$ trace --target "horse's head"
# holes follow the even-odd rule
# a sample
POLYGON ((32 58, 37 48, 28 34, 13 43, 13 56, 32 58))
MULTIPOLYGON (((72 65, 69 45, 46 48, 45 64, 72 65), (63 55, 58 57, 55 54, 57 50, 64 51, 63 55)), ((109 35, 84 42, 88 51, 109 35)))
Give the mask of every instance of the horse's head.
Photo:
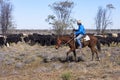
POLYGON ((57 50, 61 45, 62 42, 59 38, 58 36, 55 47, 57 50))
POLYGON ((58 49, 62 44, 66 45, 67 44, 72 44, 74 43, 70 43, 74 41, 71 41, 75 39, 69 35, 63 35, 58 37, 57 36, 55 48, 58 49))

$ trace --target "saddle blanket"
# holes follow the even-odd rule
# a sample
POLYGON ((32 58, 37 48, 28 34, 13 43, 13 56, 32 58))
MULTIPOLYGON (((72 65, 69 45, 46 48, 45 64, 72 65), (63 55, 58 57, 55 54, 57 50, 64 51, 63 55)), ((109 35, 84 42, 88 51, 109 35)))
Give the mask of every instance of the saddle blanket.
POLYGON ((85 42, 86 41, 90 40, 90 38, 87 34, 84 38, 85 42))

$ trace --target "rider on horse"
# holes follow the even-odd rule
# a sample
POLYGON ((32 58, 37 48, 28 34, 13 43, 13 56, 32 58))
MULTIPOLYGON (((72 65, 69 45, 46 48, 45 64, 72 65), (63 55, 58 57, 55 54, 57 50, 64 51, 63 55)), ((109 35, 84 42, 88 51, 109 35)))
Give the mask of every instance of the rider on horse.
POLYGON ((76 36, 75 39, 79 45, 78 49, 79 48, 82 48, 81 39, 86 33, 86 31, 80 20, 77 21, 78 29, 73 29, 74 32, 75 30, 74 35, 76 36))

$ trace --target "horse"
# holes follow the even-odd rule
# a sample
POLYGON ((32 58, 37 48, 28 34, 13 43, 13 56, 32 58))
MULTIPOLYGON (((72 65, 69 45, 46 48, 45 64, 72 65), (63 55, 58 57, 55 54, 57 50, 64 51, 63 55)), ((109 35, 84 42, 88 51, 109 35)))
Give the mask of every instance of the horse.
MULTIPOLYGON (((67 50, 66 56, 66 60, 68 60, 68 56, 70 52, 73 52, 73 54, 76 62, 77 60, 76 53, 76 49, 78 49, 78 43, 74 40, 74 36, 68 35, 60 35, 62 36, 58 36, 56 39, 56 43, 55 48, 57 49, 64 44, 64 45, 68 45, 70 49, 69 50, 68 52, 67 50)), ((86 47, 87 46, 91 49, 92 55, 92 60, 93 62, 94 54, 95 52, 96 54, 96 59, 99 61, 98 51, 102 51, 101 50, 100 42, 98 38, 90 34, 86 34, 82 39, 81 43, 82 41, 82 48, 86 47)))

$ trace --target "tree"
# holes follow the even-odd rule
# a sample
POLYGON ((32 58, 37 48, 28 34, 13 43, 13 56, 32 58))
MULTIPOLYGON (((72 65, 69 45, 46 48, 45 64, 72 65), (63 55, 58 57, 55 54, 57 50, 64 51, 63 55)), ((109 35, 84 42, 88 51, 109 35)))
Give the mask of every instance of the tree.
POLYGON ((51 24, 56 33, 56 34, 61 35, 59 34, 64 34, 68 28, 73 27, 73 22, 74 24, 75 20, 71 18, 71 14, 74 4, 74 3, 67 0, 65 1, 55 2, 51 5, 48 6, 53 10, 53 11, 55 15, 48 15, 48 18, 45 20, 50 24, 51 24))
POLYGON ((95 18, 95 22, 96 28, 98 34, 101 33, 105 33, 106 28, 111 25, 113 24, 111 16, 111 9, 115 9, 114 8, 112 4, 108 4, 107 6, 106 4, 106 8, 99 7, 98 10, 97 14, 95 18))
POLYGON ((12 27, 13 23, 12 25, 12 6, 9 0, 2 0, 0 6, 0 25, 2 32, 3 35, 6 35, 8 30, 12 27))

